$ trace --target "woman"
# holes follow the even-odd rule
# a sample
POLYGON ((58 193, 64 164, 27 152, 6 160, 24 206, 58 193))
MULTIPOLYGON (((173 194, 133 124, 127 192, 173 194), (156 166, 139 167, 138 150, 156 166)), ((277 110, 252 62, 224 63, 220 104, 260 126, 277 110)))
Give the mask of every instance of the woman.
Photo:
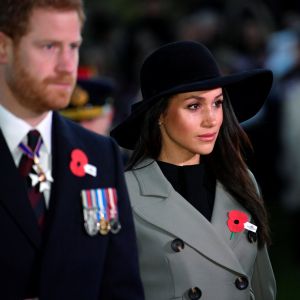
POLYGON ((251 145, 239 123, 255 115, 261 107, 270 90, 272 83, 272 73, 267 70, 256 70, 228 76, 222 76, 215 60, 207 48, 201 44, 190 41, 180 41, 163 46, 152 53, 145 61, 141 70, 141 88, 143 100, 133 105, 132 114, 110 133, 122 147, 134 150, 126 174, 127 183, 134 213, 138 242, 141 273, 147 300, 186 299, 207 299, 214 300, 251 299, 268 300, 275 299, 276 290, 275 281, 266 248, 269 242, 269 232, 266 211, 254 178, 243 160, 242 147, 251 145))

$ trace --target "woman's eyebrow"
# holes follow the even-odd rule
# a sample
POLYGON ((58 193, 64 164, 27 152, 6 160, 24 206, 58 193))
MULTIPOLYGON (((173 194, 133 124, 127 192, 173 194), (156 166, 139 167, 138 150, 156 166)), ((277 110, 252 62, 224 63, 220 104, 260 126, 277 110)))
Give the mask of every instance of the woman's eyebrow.
MULTIPOLYGON (((196 95, 192 95, 194 94, 190 95, 185 98, 184 99, 184 100, 188 100, 192 98, 198 100, 205 100, 205 97, 200 96, 196 95)), ((220 94, 214 97, 214 99, 218 98, 224 95, 223 94, 222 91, 220 94)))

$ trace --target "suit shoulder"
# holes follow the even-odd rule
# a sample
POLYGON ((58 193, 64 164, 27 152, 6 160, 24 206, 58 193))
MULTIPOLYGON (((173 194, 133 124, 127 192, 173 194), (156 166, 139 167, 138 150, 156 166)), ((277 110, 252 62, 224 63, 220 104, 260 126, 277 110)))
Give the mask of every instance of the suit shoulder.
POLYGON ((62 146, 66 147, 70 149, 74 149, 78 148, 85 152, 88 157, 92 157, 104 161, 108 164, 114 163, 116 161, 120 161, 120 152, 118 147, 114 140, 110 137, 102 136, 84 128, 80 125, 59 115, 56 111, 53 115, 53 128, 54 140, 62 146))
POLYGON ((79 137, 81 140, 86 141, 93 141, 98 143, 109 144, 111 145, 113 142, 112 138, 95 133, 83 127, 79 124, 71 120, 69 120, 63 117, 61 117, 63 121, 65 126, 70 130, 67 131, 73 135, 79 137))

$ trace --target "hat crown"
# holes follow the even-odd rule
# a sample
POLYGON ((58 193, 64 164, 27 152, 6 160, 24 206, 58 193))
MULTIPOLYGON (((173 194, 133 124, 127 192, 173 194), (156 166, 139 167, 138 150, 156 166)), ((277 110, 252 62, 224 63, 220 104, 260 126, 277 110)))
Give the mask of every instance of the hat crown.
POLYGON ((111 135, 116 139, 120 146, 133 150, 140 136, 142 127, 147 111, 161 99, 175 94, 189 92, 204 90, 209 90, 220 87, 225 88, 238 121, 242 122, 254 116, 261 108, 272 87, 273 76, 270 70, 261 69, 247 70, 239 73, 222 75, 216 61, 209 50, 203 45, 199 43, 191 41, 178 41, 180 42, 171 43, 161 47, 148 56, 142 66, 140 76, 140 83, 143 100, 133 104, 131 112, 127 119, 112 130, 111 135))
POLYGON ((216 61, 208 49, 203 45, 199 43, 190 41, 180 41, 165 45, 149 55, 142 66, 140 76, 140 82, 143 99, 146 100, 157 95, 171 90, 182 85, 203 81, 221 76, 220 71, 216 61))

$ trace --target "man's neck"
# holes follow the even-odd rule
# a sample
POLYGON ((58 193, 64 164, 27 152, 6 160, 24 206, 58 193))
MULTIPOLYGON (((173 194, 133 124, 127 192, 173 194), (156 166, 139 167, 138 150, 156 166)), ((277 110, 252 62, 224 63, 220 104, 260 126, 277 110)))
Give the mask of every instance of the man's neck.
POLYGON ((27 123, 33 127, 36 127, 41 121, 45 119, 49 112, 40 113, 40 114, 29 111, 25 109, 18 107, 13 106, 15 105, 7 105, 7 103, 1 99, 0 102, 0 106, 1 104, 4 108, 17 117, 23 120, 27 123))
POLYGON ((7 110, 14 115, 21 119, 22 119, 33 127, 35 127, 47 116, 48 112, 40 113, 35 112, 27 108, 22 106, 15 98, 8 87, 4 84, 1 84, 4 82, 0 80, 0 104, 1 105, 7 110))

